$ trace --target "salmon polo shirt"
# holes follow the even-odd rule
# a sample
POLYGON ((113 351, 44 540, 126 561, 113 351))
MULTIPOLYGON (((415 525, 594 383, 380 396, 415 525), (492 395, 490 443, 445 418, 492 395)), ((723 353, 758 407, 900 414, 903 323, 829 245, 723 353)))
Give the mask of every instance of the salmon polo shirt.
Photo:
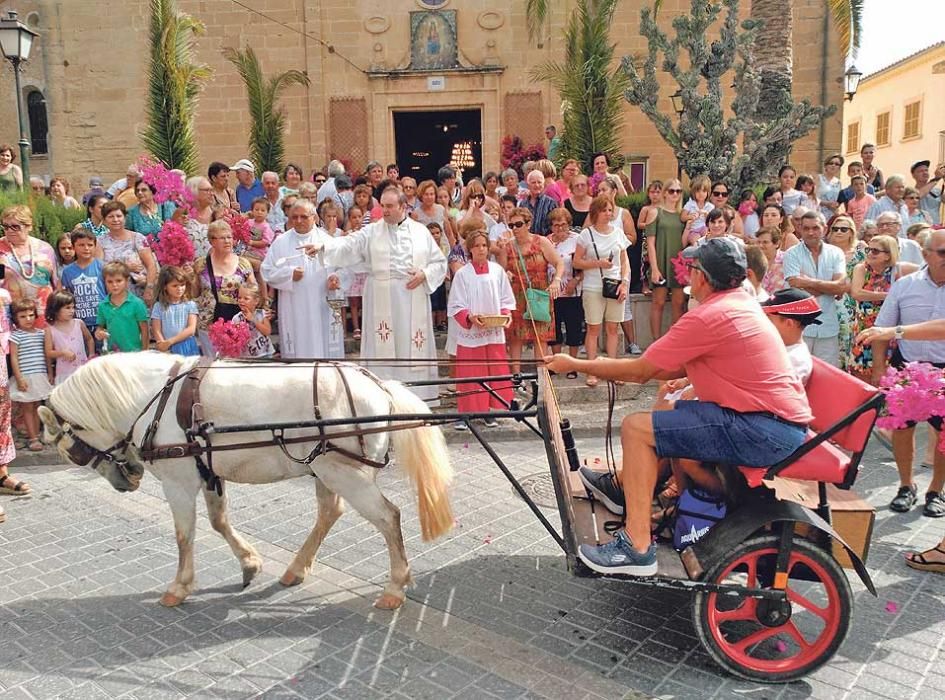
POLYGON ((774 326, 766 317, 758 302, 742 289, 738 288, 714 293, 694 309, 684 314, 664 336, 649 346, 643 357, 665 372, 684 369, 699 399, 740 413, 769 412, 787 421, 806 425, 813 419, 805 391, 792 366, 784 344, 774 326))

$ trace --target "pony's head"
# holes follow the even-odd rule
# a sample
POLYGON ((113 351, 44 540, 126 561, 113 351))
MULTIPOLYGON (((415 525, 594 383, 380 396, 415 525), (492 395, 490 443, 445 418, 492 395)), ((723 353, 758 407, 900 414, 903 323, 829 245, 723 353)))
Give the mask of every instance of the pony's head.
POLYGON ((144 472, 143 465, 130 458, 125 448, 111 449, 107 446, 101 448, 88 443, 78 432, 89 433, 87 429, 70 423, 57 415, 51 408, 40 406, 38 412, 44 428, 43 441, 56 447, 61 457, 66 461, 76 466, 91 466, 119 492, 128 492, 137 490, 144 472))

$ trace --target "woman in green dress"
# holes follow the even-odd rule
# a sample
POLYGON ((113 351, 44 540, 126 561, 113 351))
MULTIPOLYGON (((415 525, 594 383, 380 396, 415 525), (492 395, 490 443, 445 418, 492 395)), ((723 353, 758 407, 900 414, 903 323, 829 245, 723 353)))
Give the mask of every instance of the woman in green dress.
POLYGON ((668 296, 671 302, 673 324, 681 317, 685 308, 685 295, 683 286, 676 278, 671 260, 682 250, 682 239, 685 225, 680 218, 682 193, 682 187, 679 179, 671 179, 665 184, 662 200, 659 205, 651 208, 644 223, 648 258, 650 266, 650 283, 652 290, 652 301, 650 313, 650 326, 652 339, 657 340, 662 334, 662 321, 664 307, 668 296))

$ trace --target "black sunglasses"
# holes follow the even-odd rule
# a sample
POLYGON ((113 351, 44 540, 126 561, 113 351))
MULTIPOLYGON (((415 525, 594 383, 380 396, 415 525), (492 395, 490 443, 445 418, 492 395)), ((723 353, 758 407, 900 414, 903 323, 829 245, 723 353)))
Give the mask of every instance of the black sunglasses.
POLYGON ((511 222, 507 225, 511 228, 516 229, 526 226, 526 223, 523 221, 520 221, 516 222, 511 222))
POLYGON ((729 196, 729 192, 727 191, 713 191, 712 194, 714 196, 725 197, 729 196))
POLYGON ((676 194, 682 193, 682 189, 672 188, 666 190, 667 193, 676 194))
POLYGON ((846 233, 851 231, 852 229, 850 227, 846 226, 832 226, 830 230, 833 232, 841 232, 846 233))

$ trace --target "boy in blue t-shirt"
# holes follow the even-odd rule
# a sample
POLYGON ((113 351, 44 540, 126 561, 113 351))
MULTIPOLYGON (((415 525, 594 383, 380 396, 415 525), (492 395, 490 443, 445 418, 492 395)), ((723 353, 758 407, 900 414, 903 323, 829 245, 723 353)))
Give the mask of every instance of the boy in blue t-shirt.
POLYGON ((92 232, 80 227, 70 233, 77 260, 63 268, 61 275, 62 286, 75 296, 75 317, 85 323, 91 333, 95 333, 98 304, 107 298, 103 272, 103 262, 95 257, 96 237, 92 232))

